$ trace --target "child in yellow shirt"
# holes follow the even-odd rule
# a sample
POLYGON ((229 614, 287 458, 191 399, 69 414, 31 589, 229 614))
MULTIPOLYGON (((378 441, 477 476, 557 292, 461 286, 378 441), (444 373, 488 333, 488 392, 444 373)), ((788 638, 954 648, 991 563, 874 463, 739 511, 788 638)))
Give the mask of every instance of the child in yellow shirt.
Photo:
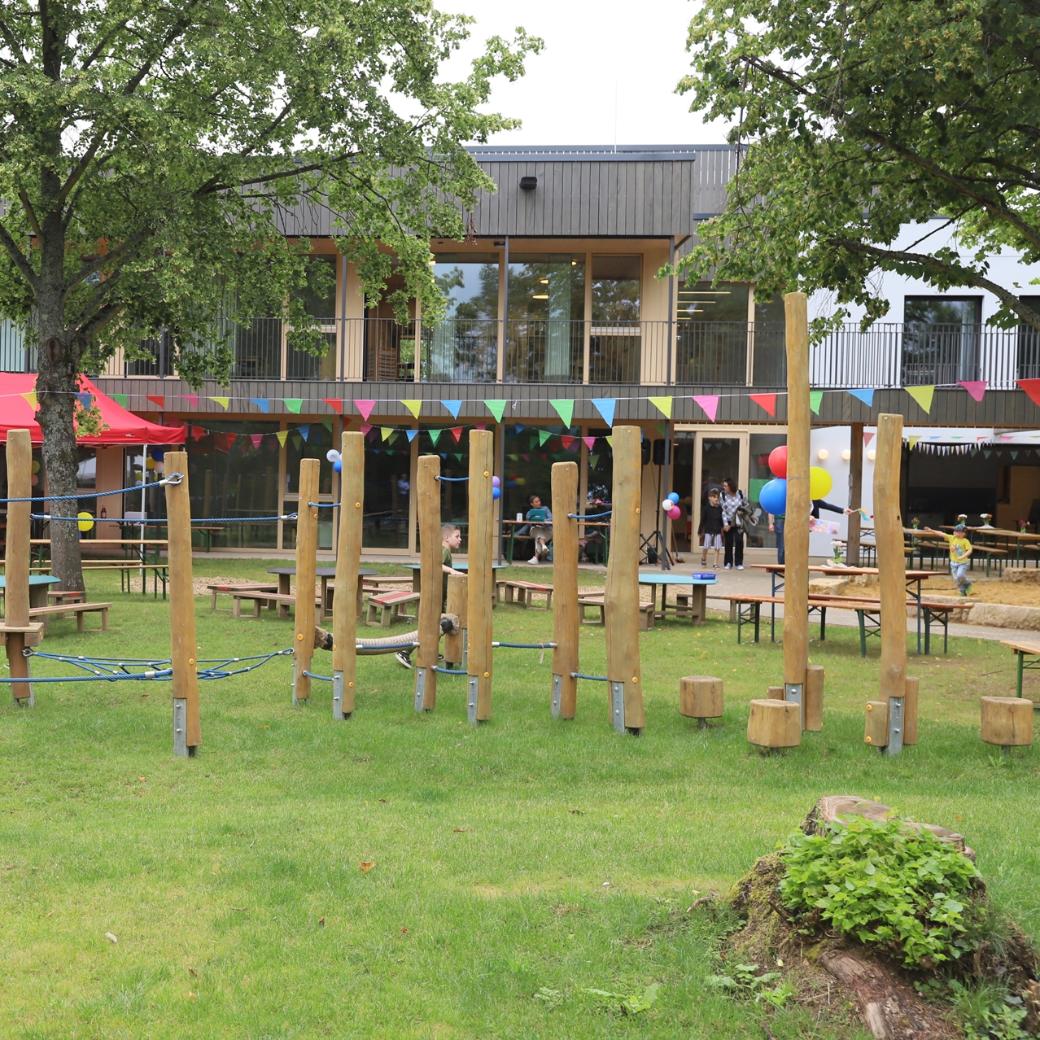
POLYGON ((953 534, 948 534, 929 528, 923 529, 928 533, 943 537, 948 543, 951 572, 961 596, 967 596, 971 591, 972 586, 968 576, 969 563, 973 548, 965 533, 966 527, 964 523, 958 523, 954 528, 953 534))

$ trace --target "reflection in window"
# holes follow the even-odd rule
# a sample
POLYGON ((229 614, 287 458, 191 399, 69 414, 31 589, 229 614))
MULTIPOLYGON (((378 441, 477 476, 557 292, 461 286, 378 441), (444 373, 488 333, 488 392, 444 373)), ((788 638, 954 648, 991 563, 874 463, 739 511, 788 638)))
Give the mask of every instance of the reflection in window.
POLYGON ((753 384, 757 386, 782 386, 786 384, 785 317, 783 297, 778 294, 771 297, 760 296, 756 293, 754 302, 753 375, 753 384))
MULTIPOLYGON (((1024 323, 1020 323, 1017 332, 1018 378, 1036 378, 1040 373, 1040 332, 1033 327, 1024 323)), ((1021 296, 1019 300, 1028 304, 1035 310, 1040 311, 1040 296, 1021 296)))
POLYGON ((303 459, 316 459, 320 460, 319 477, 319 494, 332 495, 332 467, 325 457, 332 444, 332 432, 329 426, 319 423, 291 426, 286 441, 286 492, 290 495, 297 495, 299 491, 299 476, 300 464, 303 459))
POLYGON ((507 380, 525 382, 577 382, 581 380, 585 279, 582 257, 567 255, 544 255, 540 256, 515 256, 508 266, 508 313, 509 322, 506 349, 505 376, 507 380))
POLYGON ((750 290, 749 285, 738 283, 722 283, 714 288, 710 282, 686 282, 679 287, 677 313, 678 381, 695 384, 743 384, 746 379, 746 363, 748 344, 748 305, 750 290))
POLYGON ((336 257, 332 255, 314 255, 307 258, 308 268, 308 283, 296 294, 308 316, 312 318, 322 330, 326 348, 325 354, 315 355, 287 344, 287 369, 286 378, 299 380, 320 379, 334 379, 336 374, 336 257))
POLYGON ((423 325, 422 378, 427 381, 482 382, 493 381, 497 374, 498 308, 499 268, 497 257, 471 254, 441 254, 434 263, 434 278, 447 303, 444 320, 435 326, 423 325))
POLYGON ((403 432, 397 431, 385 442, 372 436, 365 442, 365 488, 362 542, 364 548, 386 548, 405 549, 408 545, 408 527, 411 462, 411 446, 403 432))
POLYGON ((589 378, 593 382, 639 382, 641 349, 640 326, 641 256, 598 255, 592 257, 592 304, 589 378))
POLYGON ((902 378, 903 385, 940 384, 976 379, 978 367, 981 309, 981 297, 932 296, 928 297, 905 297, 902 378))

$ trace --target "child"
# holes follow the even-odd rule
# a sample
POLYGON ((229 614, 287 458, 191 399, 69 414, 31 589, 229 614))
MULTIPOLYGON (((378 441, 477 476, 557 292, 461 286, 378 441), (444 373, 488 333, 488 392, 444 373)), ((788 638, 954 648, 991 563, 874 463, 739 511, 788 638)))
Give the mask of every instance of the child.
POLYGON ((965 535, 966 527, 965 523, 959 521, 954 528, 953 534, 949 534, 929 528, 924 528, 923 532, 944 538, 948 543, 951 572, 961 596, 966 596, 971 592, 972 586, 968 576, 969 563, 973 548, 971 543, 965 535))
POLYGON ((533 540, 535 548, 534 555, 528 562, 536 565, 542 560, 546 559, 549 553, 547 542, 550 536, 550 528, 547 524, 552 518, 550 510, 542 504, 540 496, 532 495, 529 500, 530 507, 526 514, 525 519, 531 523, 529 534, 533 540))
POLYGON ((713 567, 718 568, 719 553, 723 546, 723 524, 721 500, 719 492, 712 488, 708 494, 707 501, 703 506, 699 532, 702 536, 702 548, 701 565, 705 566, 707 562, 707 553, 709 548, 714 550, 713 567))
MULTIPOLYGON (((443 616, 446 604, 447 588, 447 575, 451 574, 464 575, 464 572, 458 571, 453 568, 453 551, 458 549, 461 543, 461 531, 455 524, 444 524, 441 529, 442 543, 442 569, 443 573, 441 593, 441 612, 443 616)), ((414 646, 397 652, 394 656, 396 661, 407 669, 412 667, 411 656, 414 651, 414 646)))

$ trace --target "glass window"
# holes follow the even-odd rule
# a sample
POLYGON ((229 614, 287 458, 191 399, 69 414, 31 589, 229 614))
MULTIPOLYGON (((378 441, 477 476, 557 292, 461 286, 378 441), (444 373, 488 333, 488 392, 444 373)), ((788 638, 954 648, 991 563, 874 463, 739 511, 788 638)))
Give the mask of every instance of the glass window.
MULTIPOLYGON (((1017 333, 1018 378, 1034 378, 1040 375, 1040 331, 1020 321, 1017 333)), ((1028 304, 1034 309, 1040 311, 1040 296, 1021 296, 1019 300, 1028 304)))
POLYGON ((256 317, 245 321, 244 325, 236 328, 234 334, 234 357, 233 379, 279 379, 281 374, 281 359, 283 323, 279 317, 256 317))
POLYGON ((677 323, 678 351, 678 382, 725 385, 745 384, 748 341, 748 306, 750 286, 738 283, 725 283, 713 288, 711 282, 683 282, 678 291, 677 323))
POLYGON ((408 522, 411 491, 411 445, 403 432, 397 431, 384 443, 377 428, 369 433, 365 449, 365 491, 362 541, 365 548, 383 548, 406 549, 408 545, 408 522))
POLYGON ((592 257, 592 295, 589 378, 591 382, 618 382, 639 383, 641 368, 640 302, 641 282, 641 256, 600 255, 592 257))
POLYGON ((754 303, 753 372, 753 384, 760 386, 782 386, 786 384, 785 321, 784 303, 781 296, 761 297, 756 293, 754 303))
POLYGON ((336 257, 331 255, 315 255, 307 258, 308 272, 308 284, 296 294, 307 314, 323 328, 326 348, 325 353, 319 356, 297 349, 290 343, 287 347, 287 371, 286 378, 299 380, 318 379, 334 380, 336 373, 336 257))
POLYGON ((326 460, 326 454, 332 446, 332 425, 330 420, 328 426, 323 423, 301 424, 289 428, 289 434, 286 440, 286 494, 294 498, 299 492, 299 472, 301 459, 318 459, 321 463, 319 470, 319 494, 328 496, 332 495, 332 465, 326 460))
MULTIPOLYGON (((785 434, 751 434, 749 441, 749 467, 748 498, 757 505, 762 488, 765 484, 774 479, 768 465, 769 454, 776 447, 786 444, 787 438, 785 434)), ((756 528, 748 532, 747 540, 748 546, 775 547, 776 543, 775 533, 768 531, 768 518, 764 515, 756 528)))
POLYGON ((981 307, 981 298, 945 296, 909 297, 905 297, 902 369, 902 381, 904 385, 942 384, 975 379, 978 371, 981 307))
POLYGON ((508 320, 505 365, 506 381, 535 382, 579 382, 581 378, 583 347, 583 327, 585 283, 583 257, 568 255, 518 256, 511 258, 508 270, 508 320))
POLYGON ((434 277, 447 302, 444 320, 434 326, 423 324, 422 378, 427 381, 476 382, 494 381, 497 373, 499 263, 495 255, 439 254, 434 265, 434 277))

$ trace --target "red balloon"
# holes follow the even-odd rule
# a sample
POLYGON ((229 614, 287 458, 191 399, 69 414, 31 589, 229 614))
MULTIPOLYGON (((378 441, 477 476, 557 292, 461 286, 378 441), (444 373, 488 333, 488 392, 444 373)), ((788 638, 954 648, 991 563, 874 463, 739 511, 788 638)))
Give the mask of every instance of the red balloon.
POLYGON ((774 477, 781 479, 786 479, 787 471, 787 445, 782 445, 773 449, 770 453, 768 459, 769 468, 774 477))

